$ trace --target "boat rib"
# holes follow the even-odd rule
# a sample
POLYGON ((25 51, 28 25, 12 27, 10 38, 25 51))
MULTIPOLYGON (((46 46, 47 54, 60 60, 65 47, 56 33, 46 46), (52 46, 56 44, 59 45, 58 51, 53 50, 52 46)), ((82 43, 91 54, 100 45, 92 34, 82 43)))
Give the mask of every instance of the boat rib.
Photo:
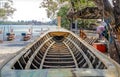
MULTIPOLYGON (((110 77, 110 75, 113 77, 117 77, 118 73, 117 75, 116 72, 119 72, 117 68, 119 68, 118 64, 113 61, 105 56, 97 50, 95 49, 89 44, 85 41, 80 38, 71 32, 67 31, 68 30, 52 31, 50 30, 42 35, 42 36, 38 38, 32 43, 27 46, 23 49, 22 48, 21 52, 12 59, 1 69, 1 73, 2 77, 6 76, 6 73, 12 75, 9 77, 13 77, 15 76, 11 74, 14 73, 22 75, 20 76, 23 77, 30 77, 30 75, 36 74, 36 77, 47 77, 46 74, 48 74, 52 77, 57 77, 55 73, 54 75, 54 72, 58 72, 57 74, 61 75, 62 73, 63 77, 68 77, 66 74, 67 73, 69 72, 69 77, 100 77, 104 77, 104 75, 110 77), (6 72, 7 70, 12 71, 10 72, 6 72), (23 73, 28 74, 28 76, 23 74, 23 73), (93 70, 96 73, 92 73, 93 70), (17 71, 19 70, 20 72, 17 71), (42 74, 45 73, 44 75, 42 74), (110 74, 112 73, 113 75, 110 74), (65 70, 65 73, 64 72, 65 70)), ((16 76, 18 76, 17 74, 16 76)))
POLYGON ((82 46, 82 43, 75 37, 71 34, 69 34, 66 36, 62 35, 64 36, 56 36, 58 35, 52 36, 52 33, 48 33, 37 42, 25 53, 21 56, 12 67, 14 69, 40 69, 57 68, 98 68, 102 69, 107 68, 102 61, 98 61, 100 60, 88 49, 84 47, 86 46, 82 46))

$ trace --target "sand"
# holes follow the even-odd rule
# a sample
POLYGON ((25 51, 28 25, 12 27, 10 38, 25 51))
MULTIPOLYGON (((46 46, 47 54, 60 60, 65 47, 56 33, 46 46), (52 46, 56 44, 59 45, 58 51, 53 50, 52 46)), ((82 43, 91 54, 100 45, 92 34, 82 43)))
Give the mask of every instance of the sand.
POLYGON ((4 41, 1 43, 0 44, 0 70, 2 68, 4 64, 8 62, 10 58, 14 57, 15 55, 16 54, 20 52, 20 48, 21 49, 30 43, 34 41, 37 37, 33 37, 35 38, 32 38, 28 41, 19 41, 21 40, 17 41, 19 40, 8 41, 4 41))

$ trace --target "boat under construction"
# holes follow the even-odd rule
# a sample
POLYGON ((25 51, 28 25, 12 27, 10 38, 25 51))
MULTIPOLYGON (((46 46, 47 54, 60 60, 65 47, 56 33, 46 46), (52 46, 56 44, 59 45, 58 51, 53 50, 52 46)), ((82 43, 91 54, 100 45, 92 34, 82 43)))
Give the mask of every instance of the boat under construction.
POLYGON ((1 72, 1 77, 120 77, 120 66, 113 60, 109 58, 100 52, 81 38, 70 31, 64 29, 60 29, 56 28, 57 29, 51 29, 47 31, 38 38, 33 42, 28 45, 22 49, 21 48, 20 52, 7 63, 2 67, 1 72))

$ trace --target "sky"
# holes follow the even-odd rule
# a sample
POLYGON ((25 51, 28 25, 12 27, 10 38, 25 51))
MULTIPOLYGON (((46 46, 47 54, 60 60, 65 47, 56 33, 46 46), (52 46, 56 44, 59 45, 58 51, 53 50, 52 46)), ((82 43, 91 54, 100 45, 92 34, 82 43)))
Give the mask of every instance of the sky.
POLYGON ((9 20, 14 21, 23 20, 27 21, 32 20, 36 20, 46 22, 44 21, 48 21, 51 20, 47 18, 47 14, 46 13, 45 8, 39 8, 40 4, 42 1, 43 0, 13 0, 13 7, 17 9, 16 10, 13 15, 13 16, 8 19, 9 20))

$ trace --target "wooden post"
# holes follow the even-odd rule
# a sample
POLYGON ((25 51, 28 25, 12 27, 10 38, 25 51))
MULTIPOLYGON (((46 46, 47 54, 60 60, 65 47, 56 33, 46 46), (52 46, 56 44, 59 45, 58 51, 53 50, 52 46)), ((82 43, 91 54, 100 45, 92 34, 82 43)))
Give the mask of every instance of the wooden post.
POLYGON ((62 28, 61 27, 61 18, 62 17, 58 16, 58 29, 62 28))
POLYGON ((78 32, 77 26, 78 24, 78 20, 76 18, 75 23, 75 34, 79 33, 78 32))

